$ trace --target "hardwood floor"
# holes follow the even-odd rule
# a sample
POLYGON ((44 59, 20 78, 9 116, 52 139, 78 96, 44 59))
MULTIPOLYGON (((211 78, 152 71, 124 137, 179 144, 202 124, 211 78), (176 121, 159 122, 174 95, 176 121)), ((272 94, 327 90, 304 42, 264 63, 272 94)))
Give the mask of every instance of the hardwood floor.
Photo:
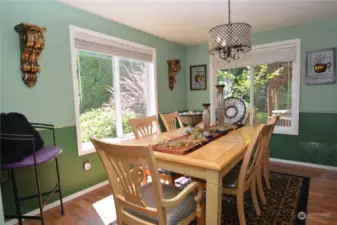
POLYGON ((307 225, 337 225, 337 171, 330 171, 319 169, 306 167, 287 164, 272 163, 271 170, 274 171, 310 177, 310 188, 308 206, 307 225), (323 214, 331 214, 331 217, 323 217, 323 214))
MULTIPOLYGON (((307 225, 337 225, 337 171, 330 171, 293 165, 276 163, 272 163, 271 168, 274 171, 293 174, 310 177, 310 188, 308 208, 308 212, 307 225), (324 218, 318 213, 325 213, 327 216, 332 215, 328 218, 324 218)), ((96 190, 69 202, 65 203, 65 209, 66 213, 65 216, 60 216, 60 211, 59 207, 54 208, 45 212, 45 217, 46 225, 105 225, 102 221, 93 206, 94 203, 109 196, 111 193, 108 186, 96 190)), ((40 225, 40 222, 36 221, 25 221, 24 225, 40 225)), ((115 210, 112 207, 111 210, 115 210)))

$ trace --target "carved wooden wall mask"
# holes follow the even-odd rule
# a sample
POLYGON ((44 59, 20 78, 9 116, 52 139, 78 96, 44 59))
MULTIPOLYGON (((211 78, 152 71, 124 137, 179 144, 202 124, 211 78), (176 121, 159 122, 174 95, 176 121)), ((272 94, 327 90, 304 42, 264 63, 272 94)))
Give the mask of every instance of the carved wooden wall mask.
POLYGON ((173 90, 175 82, 176 82, 175 77, 175 76, 180 70, 181 69, 180 60, 174 59, 167 61, 168 65, 169 75, 169 86, 170 90, 173 90))
POLYGON ((34 25, 27 23, 20 23, 13 28, 19 33, 20 40, 21 60, 21 64, 22 78, 24 82, 27 86, 32 87, 36 84, 38 76, 37 75, 40 71, 40 67, 38 63, 38 60, 42 50, 43 50, 45 43, 43 34, 46 30, 46 28, 34 25))

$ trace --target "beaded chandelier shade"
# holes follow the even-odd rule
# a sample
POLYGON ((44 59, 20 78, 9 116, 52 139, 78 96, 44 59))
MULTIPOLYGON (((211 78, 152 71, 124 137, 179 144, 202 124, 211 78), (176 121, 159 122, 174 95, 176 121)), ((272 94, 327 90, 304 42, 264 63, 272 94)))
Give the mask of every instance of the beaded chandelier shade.
POLYGON ((228 24, 224 24, 217 26, 213 28, 209 31, 209 53, 218 57, 228 62, 229 63, 233 60, 237 60, 244 54, 251 50, 251 25, 244 23, 231 23, 230 16, 230 0, 228 0, 228 24))

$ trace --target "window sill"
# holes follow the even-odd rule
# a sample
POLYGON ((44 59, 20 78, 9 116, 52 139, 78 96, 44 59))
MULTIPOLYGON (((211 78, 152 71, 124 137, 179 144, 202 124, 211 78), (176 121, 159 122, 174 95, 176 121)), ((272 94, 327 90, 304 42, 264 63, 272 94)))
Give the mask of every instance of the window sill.
POLYGON ((274 132, 274 134, 287 135, 294 135, 292 136, 296 135, 294 136, 298 135, 298 129, 297 129, 290 127, 277 127, 276 125, 274 132))
MULTIPOLYGON (((78 148, 78 156, 82 156, 90 154, 96 152, 96 150, 91 142, 87 142, 82 144, 81 148, 78 148)), ((134 136, 131 132, 131 134, 128 134, 123 137, 117 138, 119 137, 114 138, 110 138, 102 139, 104 141, 111 143, 118 143, 124 140, 130 139, 134 138, 134 136)))

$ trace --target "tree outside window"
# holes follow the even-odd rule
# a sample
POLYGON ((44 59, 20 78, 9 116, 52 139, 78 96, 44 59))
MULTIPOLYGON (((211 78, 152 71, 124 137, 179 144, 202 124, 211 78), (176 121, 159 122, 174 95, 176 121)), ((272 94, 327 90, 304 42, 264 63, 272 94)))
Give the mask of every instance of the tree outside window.
POLYGON ((217 71, 217 75, 218 83, 225 85, 224 97, 237 97, 243 100, 247 107, 254 106, 255 110, 255 123, 268 123, 268 119, 273 115, 277 114, 281 114, 281 120, 279 125, 290 126, 291 124, 291 63, 287 62, 281 62, 279 63, 263 64, 259 65, 249 66, 231 69, 222 69, 217 71), (254 87, 253 94, 254 102, 250 102, 251 87, 254 87), (251 85, 251 73, 253 76, 254 85, 251 85), (282 122, 282 120, 287 121, 289 122, 282 122))

